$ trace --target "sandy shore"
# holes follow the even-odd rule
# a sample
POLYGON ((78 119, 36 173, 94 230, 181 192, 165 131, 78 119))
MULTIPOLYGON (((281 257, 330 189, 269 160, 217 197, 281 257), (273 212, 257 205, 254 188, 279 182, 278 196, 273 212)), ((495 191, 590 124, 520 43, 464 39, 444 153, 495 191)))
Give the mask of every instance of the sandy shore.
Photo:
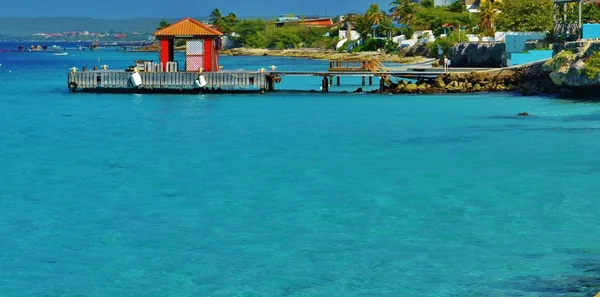
MULTIPOLYGON (((289 57, 327 60, 330 59, 357 58, 363 57, 367 59, 371 59, 376 58, 383 62, 390 62, 408 64, 422 63, 431 60, 430 58, 422 57, 404 57, 397 55, 393 55, 377 52, 342 53, 334 52, 333 50, 329 50, 309 48, 300 49, 278 50, 259 49, 249 48, 236 48, 219 51, 221 55, 240 56, 266 56, 289 57)), ((150 51, 154 52, 159 50, 158 44, 139 49, 138 51, 150 51)), ((177 51, 185 51, 185 46, 176 48, 177 51)))
POLYGON ((406 64, 421 63, 432 59, 424 57, 404 57, 377 52, 342 53, 334 52, 333 50, 313 49, 308 48, 304 49, 274 50, 245 48, 236 48, 234 49, 224 50, 220 52, 222 55, 243 56, 267 56, 290 57, 316 59, 328 60, 329 59, 358 58, 363 57, 367 59, 371 59, 376 58, 383 62, 392 62, 406 64))

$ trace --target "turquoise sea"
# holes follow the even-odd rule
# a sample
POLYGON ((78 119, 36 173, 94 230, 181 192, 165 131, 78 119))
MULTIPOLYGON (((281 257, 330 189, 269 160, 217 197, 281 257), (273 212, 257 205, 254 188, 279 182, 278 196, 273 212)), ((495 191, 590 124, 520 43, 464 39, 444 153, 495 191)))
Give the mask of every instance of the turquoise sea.
MULTIPOLYGON (((127 53, 107 49, 95 52, 71 52, 69 56, 54 56, 51 52, 0 53, 0 296, 70 297, 323 296, 397 296, 401 297, 496 296, 591 296, 600 291, 600 153, 600 103, 507 94, 450 95, 427 96, 281 92, 250 95, 101 95, 68 93, 67 68, 108 64, 110 69, 123 69, 137 59, 156 59, 156 53, 127 53), (532 117, 515 117, 526 110, 532 117)), ((267 57, 221 57, 222 64, 229 69, 256 69, 274 64, 280 69, 324 69, 328 62, 267 57)), ((320 81, 312 77, 295 81, 286 78, 277 88, 319 89, 320 81)), ((350 90, 359 87, 358 81, 344 87, 350 90)))

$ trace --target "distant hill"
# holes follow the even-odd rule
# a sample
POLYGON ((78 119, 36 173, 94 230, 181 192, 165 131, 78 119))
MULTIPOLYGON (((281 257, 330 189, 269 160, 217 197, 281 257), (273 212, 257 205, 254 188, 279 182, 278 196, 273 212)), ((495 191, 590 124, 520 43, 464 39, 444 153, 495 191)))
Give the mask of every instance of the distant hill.
MULTIPOLYGON (((118 33, 126 33, 137 32, 152 33, 156 30, 160 21, 165 20, 171 23, 178 21, 180 19, 139 18, 141 19, 116 19, 112 20, 106 19, 78 18, 60 17, 58 18, 0 18, 0 35, 18 37, 29 36, 36 33, 45 33, 78 32, 85 31, 103 33, 111 32, 118 33)), ((207 18, 198 17, 197 20, 206 20, 207 18)))
MULTIPOLYGON (((80 32, 85 31, 103 33, 130 33, 134 32, 149 33, 156 31, 158 24, 163 20, 173 23, 181 19, 165 18, 111 19, 75 18, 71 17, 58 17, 54 18, 0 18, 0 36, 22 37, 29 36, 36 33, 43 33, 80 32)), ((262 19, 273 19, 273 17, 245 17, 251 19, 261 18, 262 19)), ((203 21, 207 21, 209 17, 194 17, 198 20, 203 21)))

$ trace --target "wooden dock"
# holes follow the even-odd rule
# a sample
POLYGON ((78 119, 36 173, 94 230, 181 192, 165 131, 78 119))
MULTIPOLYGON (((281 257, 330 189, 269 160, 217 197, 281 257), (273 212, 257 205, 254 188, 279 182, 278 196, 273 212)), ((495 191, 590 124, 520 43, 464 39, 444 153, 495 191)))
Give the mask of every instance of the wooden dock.
POLYGON ((340 85, 340 77, 362 77, 362 84, 366 85, 366 78, 369 78, 369 84, 373 84, 372 77, 379 78, 380 89, 386 77, 394 77, 404 79, 434 79, 439 75, 445 73, 467 73, 475 71, 484 71, 490 69, 474 68, 397 68, 377 71, 359 71, 352 69, 320 71, 222 71, 201 73, 197 72, 140 72, 141 82, 140 86, 133 87, 131 81, 132 72, 99 70, 80 72, 68 72, 68 88, 74 92, 115 93, 211 93, 262 92, 275 90, 275 83, 280 82, 282 77, 303 76, 312 76, 321 78, 321 92, 328 92, 328 86, 333 84, 333 79, 337 77, 337 84, 340 85), (202 86, 197 85, 200 74, 204 79, 206 84, 202 86))
POLYGON ((225 71, 204 73, 192 72, 139 72, 141 79, 141 84, 134 89, 131 85, 130 78, 133 72, 119 71, 100 71, 74 72, 68 73, 68 85, 70 90, 75 92, 79 91, 86 92, 103 92, 112 93, 121 91, 134 92, 167 92, 176 93, 178 92, 187 93, 195 91, 198 93, 214 91, 252 90, 259 91, 268 89, 266 73, 255 72, 233 71, 225 71), (207 84, 200 88, 195 83, 201 74, 204 78, 207 84))

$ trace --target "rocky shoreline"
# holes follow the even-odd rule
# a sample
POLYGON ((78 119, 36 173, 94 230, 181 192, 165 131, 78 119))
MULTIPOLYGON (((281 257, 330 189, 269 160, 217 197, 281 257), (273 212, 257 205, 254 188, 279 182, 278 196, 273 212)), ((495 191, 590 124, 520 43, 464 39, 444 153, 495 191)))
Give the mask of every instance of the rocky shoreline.
MULTIPOLYGON (((488 92, 517 92, 523 95, 556 94, 580 98, 596 98, 600 88, 600 40, 582 40, 561 44, 556 44, 554 48, 555 56, 551 59, 526 65, 460 74, 450 73, 440 75, 434 80, 422 80, 415 82, 397 81, 387 78, 384 90, 375 91, 378 93, 409 94, 469 93, 488 92)), ((468 46, 460 45, 457 51, 465 52, 468 46)), ((483 61, 491 61, 487 56, 483 61)))
POLYGON ((399 94, 427 94, 460 93, 501 92, 518 92, 523 95, 551 94, 564 93, 568 92, 568 89, 556 86, 552 81, 549 75, 542 70, 544 61, 525 66, 510 68, 499 68, 494 70, 466 73, 447 73, 439 75, 435 80, 419 80, 416 82, 400 80, 394 82, 392 78, 386 78, 385 87, 383 91, 377 90, 376 93, 399 94))

